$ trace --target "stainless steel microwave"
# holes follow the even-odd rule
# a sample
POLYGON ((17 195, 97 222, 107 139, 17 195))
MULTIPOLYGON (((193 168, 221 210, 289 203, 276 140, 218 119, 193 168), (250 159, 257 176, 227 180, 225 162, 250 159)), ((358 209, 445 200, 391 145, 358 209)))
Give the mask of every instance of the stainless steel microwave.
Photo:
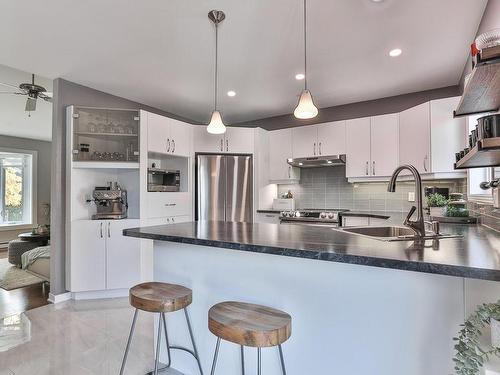
POLYGON ((176 192, 180 191, 180 170, 170 170, 155 168, 148 168, 148 176, 147 180, 148 186, 148 192, 176 192))

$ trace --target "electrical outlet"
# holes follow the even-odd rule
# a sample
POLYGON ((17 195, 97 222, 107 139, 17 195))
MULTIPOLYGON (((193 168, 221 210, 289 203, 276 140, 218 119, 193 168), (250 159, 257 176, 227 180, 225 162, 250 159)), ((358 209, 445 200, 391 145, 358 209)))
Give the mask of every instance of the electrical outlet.
POLYGON ((413 192, 408 192, 408 202, 415 202, 415 193, 413 192))

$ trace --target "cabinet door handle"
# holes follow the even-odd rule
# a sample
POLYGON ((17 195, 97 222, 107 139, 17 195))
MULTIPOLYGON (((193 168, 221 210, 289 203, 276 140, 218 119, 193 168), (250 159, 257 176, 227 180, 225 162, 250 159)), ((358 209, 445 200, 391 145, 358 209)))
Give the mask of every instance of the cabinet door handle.
POLYGON ((110 237, 110 222, 108 222, 107 233, 109 239, 110 237))
POLYGON ((171 219, 173 224, 174 222, 175 224, 175 221, 173 217, 171 219))
POLYGON ((291 166, 289 166, 288 169, 288 177, 290 180, 291 176, 291 166))
POLYGON ((366 163, 365 173, 368 177, 369 173, 369 163, 367 160, 366 163))
POLYGON ((228 144, 228 139, 226 139, 226 151, 227 153, 229 149, 228 144))
POLYGON ((425 172, 427 172, 427 164, 426 166, 427 162, 428 156, 426 155, 423 160, 423 167, 425 172))
POLYGON ((313 154, 315 157, 316 153, 316 142, 314 142, 313 145, 313 154))
POLYGON ((167 152, 170 152, 171 145, 170 144, 170 139, 167 139, 167 152))
POLYGON ((170 218, 167 218, 167 223, 170 223, 170 218))
POLYGON ((167 207, 177 206, 176 205, 176 203, 168 203, 164 205, 167 207))
POLYGON ((103 224, 101 221, 100 226, 100 238, 103 238, 103 224))
POLYGON ((375 161, 372 161, 372 174, 375 175, 375 161))
POLYGON ((321 151, 322 146, 322 142, 319 142, 318 147, 319 151, 319 155, 322 155, 322 149, 321 151))
POLYGON ((220 151, 223 151, 223 139, 221 139, 220 144, 220 151))
POLYGON ((175 146, 175 141, 176 140, 172 139, 172 153, 176 152, 175 151, 176 145, 175 146))

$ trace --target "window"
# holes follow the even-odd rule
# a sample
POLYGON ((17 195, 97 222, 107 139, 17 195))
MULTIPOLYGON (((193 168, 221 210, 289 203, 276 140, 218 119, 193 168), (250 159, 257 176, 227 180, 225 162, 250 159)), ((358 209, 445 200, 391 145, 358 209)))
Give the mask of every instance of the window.
MULTIPOLYGON (((479 187, 480 183, 486 181, 491 181, 494 177, 495 173, 493 168, 473 168, 468 170, 468 196, 469 200, 478 201, 490 202, 492 199, 492 189, 484 190, 479 187)), ((468 128, 469 132, 474 129, 477 123, 477 119, 485 115, 484 114, 480 115, 476 115, 467 117, 468 124, 468 128)))
POLYGON ((35 182, 34 172, 36 164, 36 152, 32 151, 16 150, 6 149, 0 148, 0 227, 24 226, 30 226, 34 224, 35 212, 35 194, 34 190, 35 182))

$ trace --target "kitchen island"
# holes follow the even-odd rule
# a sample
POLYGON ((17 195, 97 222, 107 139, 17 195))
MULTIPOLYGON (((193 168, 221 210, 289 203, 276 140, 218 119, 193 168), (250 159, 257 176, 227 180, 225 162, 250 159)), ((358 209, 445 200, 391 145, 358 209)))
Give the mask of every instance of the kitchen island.
MULTIPOLYGON (((174 225, 126 229, 124 235, 154 240, 154 280, 183 284, 193 289, 193 303, 190 309, 203 367, 209 369, 216 339, 207 330, 207 311, 211 305, 224 300, 237 300, 264 304, 287 311, 292 317, 292 337, 283 347, 289 374, 330 374, 439 375, 452 373, 453 338, 467 314, 480 302, 498 300, 500 292, 500 236, 494 232, 479 226, 442 225, 442 232, 462 234, 463 238, 444 239, 419 243, 407 241, 387 242, 341 232, 331 228, 287 225, 212 222, 194 222, 174 225)), ((217 374, 237 374, 239 366, 238 346, 228 343, 223 343, 217 374)), ((173 339, 187 345, 182 314, 171 314, 169 326, 173 339)), ((196 374, 195 364, 182 353, 174 353, 174 367, 187 374, 196 374)), ((264 350, 263 359, 266 373, 279 373, 278 358, 274 349, 264 350)), ((256 371, 249 359, 248 371, 256 371)), ((248 348, 248 359, 253 355, 248 348)))

